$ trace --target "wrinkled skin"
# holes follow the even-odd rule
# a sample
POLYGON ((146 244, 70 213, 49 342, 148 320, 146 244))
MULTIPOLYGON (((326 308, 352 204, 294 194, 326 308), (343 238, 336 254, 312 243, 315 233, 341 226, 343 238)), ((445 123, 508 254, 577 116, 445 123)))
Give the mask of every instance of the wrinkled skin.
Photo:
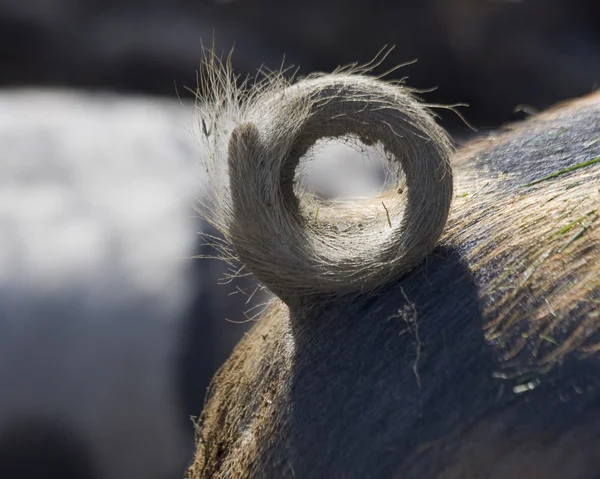
POLYGON ((600 363, 597 355, 600 302, 600 163, 589 162, 600 157, 600 93, 559 106, 527 121, 460 148, 454 158, 456 195, 447 226, 438 247, 420 266, 375 296, 301 299, 292 304, 275 303, 240 344, 216 376, 204 412, 195 461, 189 471, 188 478, 306 478, 329 477, 358 478, 379 477, 456 479, 503 478, 595 479, 600 476, 600 363), (531 185, 537 180, 575 165, 582 167, 531 185))

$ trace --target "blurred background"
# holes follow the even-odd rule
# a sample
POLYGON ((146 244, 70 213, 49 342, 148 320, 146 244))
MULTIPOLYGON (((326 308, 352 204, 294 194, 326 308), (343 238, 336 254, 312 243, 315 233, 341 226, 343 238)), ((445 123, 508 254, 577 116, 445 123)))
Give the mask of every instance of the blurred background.
MULTIPOLYGON (((300 3, 288 0, 0 0, 0 478, 180 479, 193 451, 193 417, 199 416, 209 380, 251 323, 267 296, 255 293, 252 278, 218 285, 228 266, 213 260, 189 260, 194 255, 210 253, 197 232, 215 233, 199 218, 192 206, 207 193, 202 189, 192 96, 203 45, 215 44, 217 53, 227 54, 234 45, 233 64, 237 73, 253 75, 259 67, 298 66, 300 75, 370 61, 385 45, 396 47, 374 73, 382 73, 399 64, 418 60, 388 75, 390 79, 406 78, 409 86, 431 91, 420 96, 430 103, 470 105, 458 110, 480 134, 510 121, 522 119, 557 102, 588 93, 600 87, 600 4, 595 0, 306 0, 300 3)), ((316 191, 325 196, 364 194, 381 184, 379 170, 364 165, 360 151, 331 143, 318 151, 312 170, 316 191)), ((455 113, 440 109, 440 121, 458 141, 475 135, 455 113)))
MULTIPOLYGON (((584 94, 596 88, 600 69, 600 4, 593 0, 307 0, 302 2, 262 0, 0 0, 0 84, 5 85, 54 85, 142 93, 172 97, 177 93, 188 95, 183 86, 194 87, 201 40, 210 45, 214 34, 218 51, 228 52, 235 43, 234 65, 239 72, 253 74, 261 64, 277 69, 283 61, 300 67, 300 73, 330 70, 340 65, 371 60, 384 45, 397 46, 380 71, 417 58, 417 63, 397 71, 392 77, 408 76, 410 85, 421 88, 438 87, 426 99, 443 103, 469 103, 464 116, 477 127, 490 127, 515 118, 514 109, 523 104, 539 110, 563 98, 584 94)), ((451 125, 460 125, 449 113, 443 117, 451 125)))

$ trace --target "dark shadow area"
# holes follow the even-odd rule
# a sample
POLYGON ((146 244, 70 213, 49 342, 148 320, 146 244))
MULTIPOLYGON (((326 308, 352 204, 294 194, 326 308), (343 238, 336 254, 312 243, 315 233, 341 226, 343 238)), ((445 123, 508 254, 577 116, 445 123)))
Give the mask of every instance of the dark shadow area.
MULTIPOLYGON (((192 260, 188 274, 196 288, 189 310, 185 314, 182 324, 176 361, 176 387, 179 394, 186 429, 191 430, 192 422, 190 417, 197 417, 201 414, 208 386, 214 374, 227 358, 238 341, 253 324, 243 314, 264 296, 258 293, 253 296, 253 301, 247 304, 248 296, 239 290, 251 295, 255 282, 252 277, 239 278, 222 285, 228 266, 224 261, 216 259, 197 258, 192 260)), ((206 244, 207 240, 200 233, 196 242, 197 255, 217 255, 215 248, 206 244)), ((212 226, 203 222, 202 227, 203 233, 216 237, 223 237, 212 226)))
POLYGON ((296 477, 307 477, 318 467, 343 474, 372 468, 374 477, 392 477, 399 464, 399 457, 406 457, 417 446, 447 433, 459 422, 465 424, 476 419, 478 409, 491 400, 493 365, 486 351, 482 332, 477 289, 469 269, 464 266, 458 253, 450 248, 438 248, 426 263, 400 282, 373 298, 354 300, 320 308, 308 318, 300 318, 294 329, 296 348, 294 375, 290 401, 293 406, 290 428, 292 457, 296 477))
POLYGON ((73 430, 58 422, 47 419, 34 419, 20 420, 15 418, 0 437, 0 477, 7 479, 17 478, 22 479, 96 479, 100 477, 96 472, 88 446, 73 430))

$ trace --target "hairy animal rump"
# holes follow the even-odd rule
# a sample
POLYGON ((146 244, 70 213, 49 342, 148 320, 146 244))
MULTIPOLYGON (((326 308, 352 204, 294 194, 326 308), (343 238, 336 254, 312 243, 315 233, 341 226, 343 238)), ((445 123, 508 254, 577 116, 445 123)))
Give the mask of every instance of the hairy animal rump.
MULTIPOLYGON (((280 237, 291 250, 288 230, 264 243, 277 258, 238 256, 283 299, 274 302, 215 377, 205 408, 195 461, 189 477, 350 477, 453 478, 502 477, 595 478, 600 470, 598 406, 600 402, 599 360, 600 248, 600 94, 593 94, 465 146, 453 158, 454 197, 445 228, 431 254, 408 267, 376 276, 347 277, 340 281, 347 289, 335 291, 327 280, 316 283, 327 296, 301 297, 318 290, 291 289, 288 275, 283 287, 260 269, 278 265, 281 250, 274 244, 280 237)), ((232 166, 232 156, 267 150, 257 120, 243 120, 224 145, 228 152, 226 188, 236 175, 252 178, 252 168, 232 166)), ((278 218, 266 207, 243 204, 241 211, 231 205, 225 226, 236 224, 238 233, 229 235, 234 249, 244 227, 253 239, 262 238, 245 213, 263 211, 266 218, 278 218)), ((310 215, 291 196, 283 196, 281 177, 272 173, 273 191, 258 189, 255 198, 276 199, 297 216, 296 225, 310 225, 310 215)), ((335 221, 335 207, 350 219, 354 206, 331 204, 325 220, 335 221)), ((261 165, 266 156, 252 153, 247 157, 261 165)), ((232 202, 250 200, 235 191, 232 202)), ((396 211, 406 214, 411 198, 396 211)), ((367 212, 356 205, 362 221, 367 212)), ((319 80, 335 82, 336 74, 319 80)), ((368 244, 372 236, 357 237, 368 244)))

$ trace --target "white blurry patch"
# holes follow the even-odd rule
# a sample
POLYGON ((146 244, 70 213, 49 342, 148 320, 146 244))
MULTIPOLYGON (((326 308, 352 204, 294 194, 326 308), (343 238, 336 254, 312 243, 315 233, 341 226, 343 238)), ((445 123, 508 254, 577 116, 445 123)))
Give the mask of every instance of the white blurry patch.
POLYGON ((168 301, 180 302, 180 264, 189 254, 193 236, 192 205, 198 183, 194 175, 194 148, 187 127, 188 116, 182 106, 142 100, 122 100, 118 103, 111 97, 87 98, 58 93, 24 93, 6 93, 0 101, 0 140, 4 154, 0 164, 0 223, 3 227, 0 275, 0 283, 21 281, 44 289, 50 279, 54 286, 80 281, 111 281, 110 276, 119 275, 120 280, 145 284, 148 293, 161 295, 168 301))
POLYGON ((350 137, 342 139, 321 139, 308 152, 302 160, 297 175, 305 189, 327 199, 332 199, 336 198, 342 200, 354 197, 362 197, 373 196, 381 192, 385 182, 384 153, 380 145, 369 147, 365 146, 356 139, 350 137))

